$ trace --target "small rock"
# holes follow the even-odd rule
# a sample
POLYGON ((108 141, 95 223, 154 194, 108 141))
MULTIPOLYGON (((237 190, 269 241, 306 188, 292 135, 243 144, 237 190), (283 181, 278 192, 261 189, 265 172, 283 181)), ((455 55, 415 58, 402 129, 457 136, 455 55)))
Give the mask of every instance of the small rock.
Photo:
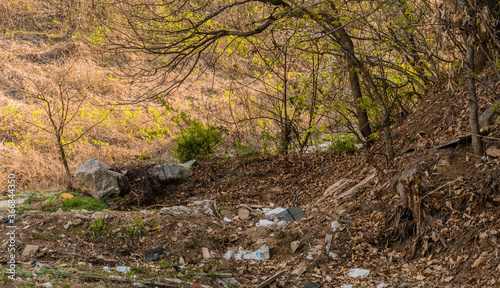
POLYGON ((189 209, 188 207, 184 206, 174 206, 170 207, 165 207, 160 210, 160 214, 177 215, 188 214, 190 210, 189 209))
POLYGON ((350 277, 355 278, 359 277, 363 278, 367 277, 370 273, 371 271, 366 269, 354 268, 355 269, 350 269, 348 275, 350 277))
POLYGON ((118 266, 114 269, 118 272, 125 273, 129 273, 131 272, 131 268, 126 266, 118 266))
POLYGON ((26 257, 30 257, 34 256, 39 249, 39 246, 35 245, 26 245, 26 246, 22 253, 22 256, 26 257))
POLYGON ((291 249, 291 253, 295 253, 300 246, 301 245, 301 241, 294 241, 290 243, 291 249))
POLYGON ((300 263, 296 268, 296 269, 292 271, 291 275, 299 277, 304 273, 307 271, 307 264, 305 263, 300 263))
POLYGON ((249 220, 250 218, 250 211, 248 209, 244 208, 240 208, 238 211, 238 215, 240 220, 245 221, 249 220))
POLYGON ((72 220, 71 222, 73 226, 77 226, 82 224, 83 223, 82 219, 77 218, 77 219, 72 220))
POLYGON ((203 209, 203 213, 208 216, 213 216, 215 215, 213 209, 211 208, 211 204, 206 204, 203 209))
POLYGON ((122 174, 111 169, 111 167, 95 159, 90 159, 78 167, 74 176, 73 186, 79 190, 92 196, 98 200, 116 195, 122 196, 128 193, 130 189, 128 183, 127 178, 122 174))
POLYGON ((489 147, 486 151, 486 154, 489 156, 497 158, 498 157, 500 157, 500 149, 494 146, 489 147))
POLYGON ((331 227, 334 233, 338 228, 340 228, 341 225, 339 221, 337 220, 336 220, 331 223, 331 227))
POLYGON ((152 176, 163 182, 168 182, 177 180, 189 177, 193 175, 192 171, 182 165, 176 164, 164 164, 162 165, 157 165, 149 169, 148 173, 152 176))
POLYGON ((229 223, 233 221, 227 217, 224 217, 223 221, 228 222, 229 223))
POLYGON ((67 224, 66 224, 62 227, 67 230, 71 225, 73 223, 70 221, 68 221, 67 224))

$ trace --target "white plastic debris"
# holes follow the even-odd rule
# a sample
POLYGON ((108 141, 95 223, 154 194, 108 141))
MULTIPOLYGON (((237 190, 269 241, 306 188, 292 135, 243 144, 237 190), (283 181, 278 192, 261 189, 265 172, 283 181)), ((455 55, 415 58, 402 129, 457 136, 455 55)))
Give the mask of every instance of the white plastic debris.
POLYGON ((355 269, 350 269, 348 275, 350 277, 355 278, 359 277, 363 278, 367 277, 370 273, 371 271, 366 269, 354 268, 355 269))
POLYGON ((287 225, 287 222, 285 221, 279 221, 276 219, 275 221, 271 221, 266 219, 261 219, 256 225, 257 227, 274 228, 281 228, 287 225))
POLYGON ((312 254, 312 252, 308 252, 308 254, 306 258, 306 259, 310 260, 314 260, 314 258, 312 254))
POLYGON ((110 272, 110 267, 106 266, 105 266, 102 268, 104 272, 110 272))
POLYGON ((355 286, 351 285, 343 285, 339 288, 352 288, 355 286))
POLYGON ((232 258, 235 254, 235 252, 231 250, 228 250, 223 257, 224 259, 228 260, 232 258))
POLYGON ((339 228, 340 228, 341 225, 339 221, 338 223, 338 220, 336 220, 332 222, 331 225, 333 232, 334 232, 339 228))
POLYGON ((381 284, 377 285, 377 288, 383 288, 388 287, 388 284, 384 283, 379 283, 381 284))
POLYGON ((127 273, 131 272, 131 268, 126 266, 118 266, 114 269, 118 272, 127 273))
POLYGON ((194 201, 194 202, 193 204, 197 206, 200 205, 206 204, 212 202, 211 200, 197 200, 199 201, 194 201))
POLYGON ((269 207, 270 206, 272 208, 276 205, 274 203, 270 203, 269 207))
POLYGON ((336 258, 339 256, 337 254, 333 252, 329 252, 329 258, 336 258))
POLYGON ((53 285, 49 282, 44 283, 42 286, 45 287, 53 287, 53 285))
POLYGON ((224 217, 223 221, 224 219, 224 221, 229 223, 233 221, 227 217, 224 217))
POLYGON ((240 260, 244 259, 247 260, 266 260, 270 259, 269 248, 268 246, 264 244, 255 252, 244 250, 241 246, 238 251, 239 252, 234 255, 235 259, 240 260))
POLYGON ((276 213, 277 214, 278 214, 286 210, 286 208, 279 207, 275 208, 274 209, 267 212, 266 211, 264 215, 266 219, 273 220, 277 219, 276 213))
POLYGON ((261 227, 270 227, 274 225, 274 223, 275 222, 264 219, 261 219, 256 225, 256 226, 261 227))

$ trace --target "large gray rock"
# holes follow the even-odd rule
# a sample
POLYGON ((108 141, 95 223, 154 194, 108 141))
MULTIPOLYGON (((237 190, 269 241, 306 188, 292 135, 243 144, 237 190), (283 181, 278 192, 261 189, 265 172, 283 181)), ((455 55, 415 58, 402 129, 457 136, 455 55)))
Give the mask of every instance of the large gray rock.
MULTIPOLYGON (((484 128, 496 123, 498 123, 497 117, 500 116, 500 115, 499 111, 493 111, 494 106, 489 106, 484 112, 483 111, 479 117, 479 122, 480 128, 484 128)), ((495 104, 496 104, 500 103, 500 100, 495 102, 495 104)))
POLYGON ((123 195, 129 192, 129 186, 126 177, 121 173, 111 170, 111 167, 95 159, 90 159, 78 167, 78 168, 74 176, 74 180, 73 184, 75 188, 85 193, 89 194, 98 200, 116 195, 123 195))
POLYGON ((192 176, 192 171, 180 164, 164 164, 162 165, 157 165, 153 167, 148 170, 149 174, 156 178, 160 181, 165 182, 171 181, 178 180, 192 176))

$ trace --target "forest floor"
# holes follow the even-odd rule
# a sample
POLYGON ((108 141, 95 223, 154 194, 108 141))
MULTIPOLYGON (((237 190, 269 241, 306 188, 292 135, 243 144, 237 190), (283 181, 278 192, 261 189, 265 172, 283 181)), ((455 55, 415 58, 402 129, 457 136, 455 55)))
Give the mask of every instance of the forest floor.
MULTIPOLYGON (((193 176, 181 182, 159 185, 149 182, 144 172, 153 162, 138 162, 146 151, 167 147, 164 142, 127 136, 129 125, 119 139, 114 127, 105 131, 113 141, 105 139, 103 131, 94 131, 95 139, 123 146, 77 146, 71 160, 71 171, 90 157, 132 162, 114 166, 120 170, 126 170, 132 190, 128 196, 101 203, 74 192, 76 200, 64 199, 61 192, 24 191, 20 194, 35 193, 15 209, 22 217, 16 223, 16 281, 8 279, 10 227, 2 221, 0 228, 0 287, 205 287, 257 287, 279 273, 275 284, 282 287, 500 287, 499 235, 500 231, 500 167, 498 158, 473 156, 467 141, 468 128, 467 99, 464 88, 459 88, 452 94, 437 88, 422 99, 410 116, 394 125, 393 136, 397 157, 387 164, 382 137, 369 149, 364 148, 351 155, 331 152, 279 155, 257 154, 201 160, 193 169, 193 176), (278 207, 302 209, 307 216, 282 227, 263 227, 256 225, 266 218, 265 212, 278 207), (269 249, 269 259, 259 260, 224 259, 228 250, 258 251, 265 244, 269 249), (157 261, 146 261, 146 252, 159 246, 165 249, 157 261), (404 177, 415 175, 417 191, 405 190, 404 177), (183 205, 180 214, 162 213, 161 208, 183 205), (369 270, 367 277, 352 277, 355 268, 369 270), (128 272, 115 271, 120 266, 130 267, 128 272), (457 139, 464 140, 441 147, 457 139)), ((21 88, 27 76, 76 54, 92 55, 58 37, 47 37, 44 33, 13 33, 0 37, 0 84, 0 102, 6 107, 23 107, 21 88)), ((14 147, 3 145, 15 138, 11 131, 30 131, 23 128, 0 129, 3 138, 0 148, 6 158, 4 166, 19 163, 13 170, 25 171, 31 185, 62 183, 63 176, 53 147, 42 146, 45 153, 16 153, 14 147)), ((110 77, 94 63, 89 63, 91 75, 106 93, 124 95, 131 89, 110 77)), ((488 83, 494 93, 478 85, 481 112, 496 101, 491 94, 499 95, 498 83, 488 83)), ((497 147, 500 136, 499 124, 483 129, 485 148, 497 147)), ((10 212, 2 207, 0 215, 4 219, 10 212)))
MULTIPOLYGON (((127 174, 133 191, 125 198, 110 200, 103 206, 92 206, 89 199, 77 194, 83 205, 70 207, 59 193, 43 197, 33 196, 19 208, 25 216, 14 224, 18 230, 17 239, 19 254, 28 245, 36 245, 35 251, 19 258, 17 281, 10 281, 3 267, 2 287, 37 287, 49 283, 55 287, 127 287, 131 286, 168 287, 256 287, 270 277, 282 272, 276 280, 277 287, 496 287, 500 285, 500 259, 498 254, 500 166, 497 159, 490 157, 479 158, 471 156, 467 142, 440 149, 435 148, 461 135, 460 131, 431 137, 432 126, 418 125, 412 122, 426 117, 417 117, 406 121, 420 130, 398 130, 398 139, 410 139, 402 135, 417 135, 413 141, 400 141, 398 157, 388 165, 377 153, 378 145, 352 155, 326 152, 320 153, 277 155, 252 155, 204 160, 193 168, 194 175, 184 181, 156 187, 147 184, 141 174, 149 164, 115 167, 131 169, 127 174), (412 169, 419 175, 420 195, 419 202, 423 215, 421 228, 402 197, 398 183, 412 169), (264 212, 278 207, 300 207, 307 216, 282 227, 260 227, 257 223, 265 218, 264 212), (224 259, 227 250, 257 251, 265 244, 269 249, 269 259, 259 260, 224 259), (145 261, 146 251, 160 246, 166 249, 157 261, 145 261), (186 206, 179 214, 162 212, 161 207, 186 206), (370 270, 366 277, 352 277, 354 268, 370 270), (115 271, 118 266, 130 267, 129 273, 115 271)), ((487 140, 500 137, 498 126, 490 126, 487 140)), ((6 243, 8 227, 1 225, 2 240, 6 243)), ((9 253, 2 253, 2 264, 7 262, 9 253)), ((444 109, 454 109, 443 102, 444 109)), ((433 101, 433 109, 441 102, 433 101)), ((443 119, 433 119, 439 124, 443 119)))

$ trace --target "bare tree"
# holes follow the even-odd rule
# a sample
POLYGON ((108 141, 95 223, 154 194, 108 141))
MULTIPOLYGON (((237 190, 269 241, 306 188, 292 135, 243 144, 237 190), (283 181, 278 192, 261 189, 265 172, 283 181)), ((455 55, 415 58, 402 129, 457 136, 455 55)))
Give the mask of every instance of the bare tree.
POLYGON ((34 79, 28 78, 32 88, 28 93, 29 100, 37 107, 42 109, 49 125, 38 122, 27 122, 42 131, 52 135, 60 157, 67 180, 67 188, 71 190, 71 174, 68 163, 66 150, 68 146, 78 141, 88 133, 92 129, 106 120, 113 109, 108 109, 103 116, 92 124, 86 124, 81 122, 78 115, 82 108, 93 102, 91 98, 84 88, 77 83, 66 80, 66 76, 74 66, 70 66, 69 69, 65 69, 56 75, 55 80, 47 79, 34 79), (77 130, 75 126, 80 126, 77 130))

